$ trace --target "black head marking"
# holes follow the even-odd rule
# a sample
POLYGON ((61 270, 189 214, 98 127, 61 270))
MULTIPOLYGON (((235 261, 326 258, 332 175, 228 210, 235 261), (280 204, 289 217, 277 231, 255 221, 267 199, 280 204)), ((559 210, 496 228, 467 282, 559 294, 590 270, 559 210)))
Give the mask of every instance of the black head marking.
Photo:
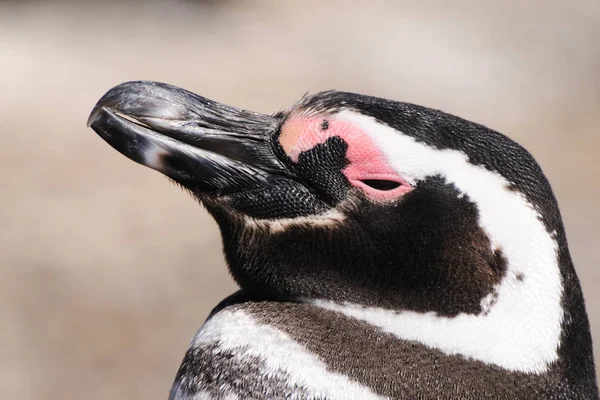
POLYGON ((295 176, 295 180, 283 179, 273 179, 269 186, 230 195, 230 203, 236 211, 244 214, 252 218, 274 220, 284 218, 293 218, 319 215, 334 207, 344 199, 350 189, 350 184, 341 171, 348 163, 346 156, 347 144, 338 137, 332 137, 324 143, 317 145, 308 151, 302 153, 296 163, 292 162, 285 154, 278 144, 275 151, 288 166, 295 176))
POLYGON ((402 199, 402 211, 398 211, 398 203, 390 203, 384 206, 370 203, 362 197, 344 211, 346 220, 334 228, 309 228, 305 226, 291 226, 275 235, 267 230, 255 229, 233 229, 228 221, 217 217, 222 229, 226 255, 234 276, 241 286, 251 291, 280 299, 300 297, 314 297, 396 309, 408 309, 418 311, 434 311, 441 315, 452 316, 462 312, 477 314, 482 311, 480 302, 504 276, 506 268, 501 250, 491 251, 488 237, 478 227, 476 206, 466 198, 458 195, 456 188, 439 177, 432 177, 402 199), (253 243, 252 247, 244 246, 244 243, 253 243))

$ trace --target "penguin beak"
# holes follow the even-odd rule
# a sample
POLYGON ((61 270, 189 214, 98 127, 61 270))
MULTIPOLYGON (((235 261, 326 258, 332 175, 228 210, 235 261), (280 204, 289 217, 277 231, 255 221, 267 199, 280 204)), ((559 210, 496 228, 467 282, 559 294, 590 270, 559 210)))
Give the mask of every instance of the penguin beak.
POLYGON ((108 91, 98 102, 92 111, 87 125, 119 152, 136 162, 161 172, 186 187, 204 194, 222 195, 250 190, 268 185, 275 180, 294 179, 287 167, 276 157, 273 144, 280 121, 275 117, 242 110, 215 102, 180 88, 161 83, 145 81, 135 81, 121 84, 108 91))

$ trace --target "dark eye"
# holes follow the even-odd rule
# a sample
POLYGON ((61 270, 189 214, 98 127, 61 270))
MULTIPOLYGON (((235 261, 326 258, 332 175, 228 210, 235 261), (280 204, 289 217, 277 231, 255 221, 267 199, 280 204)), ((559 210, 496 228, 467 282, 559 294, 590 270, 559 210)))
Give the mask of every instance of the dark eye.
POLYGON ((395 181, 385 180, 367 179, 369 180, 361 180, 361 182, 370 187, 377 190, 386 191, 392 190, 402 185, 401 184, 401 183, 395 181))

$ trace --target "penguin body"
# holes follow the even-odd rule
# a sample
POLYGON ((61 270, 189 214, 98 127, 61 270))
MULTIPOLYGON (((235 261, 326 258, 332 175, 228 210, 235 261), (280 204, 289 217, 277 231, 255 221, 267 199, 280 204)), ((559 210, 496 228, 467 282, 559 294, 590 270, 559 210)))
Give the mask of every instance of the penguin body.
POLYGON ((113 88, 99 102, 90 117, 90 126, 107 142, 133 160, 160 171, 190 191, 214 217, 220 227, 227 264, 241 290, 217 307, 196 335, 182 363, 171 392, 171 399, 598 399, 590 331, 581 290, 570 257, 559 209, 549 184, 537 163, 526 150, 505 136, 480 125, 425 107, 333 90, 306 97, 286 111, 269 116, 231 108, 168 85, 149 82, 131 82, 113 88))
POLYGON ((559 369, 552 369, 540 375, 509 371, 456 355, 449 355, 414 341, 399 340, 396 336, 362 321, 347 317, 337 312, 304 303, 298 303, 244 300, 240 303, 231 304, 213 315, 198 332, 185 356, 177 375, 171 394, 171 399, 218 399, 222 398, 257 399, 544 399, 593 399, 593 392, 585 393, 585 388, 567 387, 559 369))

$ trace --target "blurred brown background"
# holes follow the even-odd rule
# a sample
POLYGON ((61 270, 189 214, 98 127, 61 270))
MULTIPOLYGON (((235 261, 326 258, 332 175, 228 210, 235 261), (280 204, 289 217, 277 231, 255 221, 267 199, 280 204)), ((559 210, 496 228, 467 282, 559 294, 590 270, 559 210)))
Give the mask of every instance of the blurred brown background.
POLYGON ((199 205, 157 173, 128 161, 84 126, 89 112, 103 92, 126 80, 149 79, 175 84, 222 102, 262 112, 274 112, 296 101, 304 92, 335 88, 428 105, 487 125, 516 139, 532 152, 549 176, 560 202, 573 255, 586 296, 598 357, 600 348, 599 194, 600 58, 600 3, 596 0, 572 2, 552 0, 485 2, 474 0, 443 1, 212 1, 78 2, 0 1, 0 399, 165 399, 188 342, 213 305, 235 289, 224 265, 216 226, 199 205))

